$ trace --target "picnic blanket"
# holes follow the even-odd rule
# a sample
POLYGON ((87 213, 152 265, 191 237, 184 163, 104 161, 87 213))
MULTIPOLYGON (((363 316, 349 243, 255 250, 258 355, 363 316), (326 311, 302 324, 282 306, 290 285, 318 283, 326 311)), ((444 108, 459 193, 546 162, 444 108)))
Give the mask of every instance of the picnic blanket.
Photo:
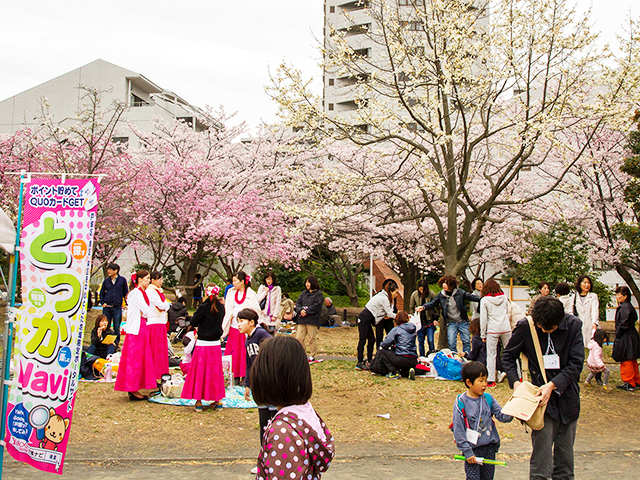
MULTIPOLYGON (((227 388, 225 397, 222 401, 223 408, 237 408, 241 409, 252 408, 257 408, 256 404, 253 400, 247 401, 244 398, 244 387, 240 386, 236 386, 231 388, 227 388)), ((195 406, 195 400, 191 400, 179 398, 169 398, 159 394, 152 397, 147 401, 166 405, 183 406, 195 406)), ((211 402, 203 401, 202 403, 204 407, 208 407, 211 402)))

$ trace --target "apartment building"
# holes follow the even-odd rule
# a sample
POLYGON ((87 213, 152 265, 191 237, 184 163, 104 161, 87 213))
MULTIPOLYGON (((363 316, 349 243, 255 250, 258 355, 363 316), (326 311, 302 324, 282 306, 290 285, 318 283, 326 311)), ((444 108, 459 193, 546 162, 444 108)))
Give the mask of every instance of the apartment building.
POLYGON ((66 127, 77 121, 77 112, 82 109, 83 93, 79 86, 88 86, 104 91, 102 105, 106 110, 115 102, 125 105, 125 111, 120 120, 114 140, 136 148, 140 146, 140 141, 126 126, 129 122, 144 131, 153 131, 153 118, 157 116, 166 120, 182 119, 199 132, 206 128, 199 119, 205 117, 206 113, 174 93, 161 87, 143 75, 103 60, 99 59, 4 100, 0 102, 0 134, 11 134, 21 129, 35 126, 38 117, 42 115, 42 103, 45 98, 54 122, 66 127))

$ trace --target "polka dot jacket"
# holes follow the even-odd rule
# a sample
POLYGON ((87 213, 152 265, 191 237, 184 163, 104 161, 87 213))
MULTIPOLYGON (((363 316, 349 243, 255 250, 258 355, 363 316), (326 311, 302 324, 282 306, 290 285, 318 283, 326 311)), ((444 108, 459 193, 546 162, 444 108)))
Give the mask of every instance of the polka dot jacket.
POLYGON ((299 419, 294 413, 277 413, 268 425, 265 431, 264 443, 258 459, 258 472, 255 480, 290 480, 294 479, 317 480, 321 479, 321 474, 327 470, 334 455, 334 439, 322 419, 318 416, 322 428, 326 437, 326 442, 322 441, 306 421, 299 419))

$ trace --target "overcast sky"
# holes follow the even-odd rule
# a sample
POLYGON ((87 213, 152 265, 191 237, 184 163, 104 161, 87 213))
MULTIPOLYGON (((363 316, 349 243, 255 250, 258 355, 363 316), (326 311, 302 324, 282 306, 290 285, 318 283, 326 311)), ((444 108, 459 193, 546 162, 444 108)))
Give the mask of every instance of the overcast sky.
MULTIPOLYGON (((173 91, 195 105, 224 106, 228 112, 238 111, 237 118, 255 126, 263 119, 273 121, 276 108, 264 91, 270 67, 273 71, 283 59, 310 75, 319 76, 317 40, 322 36, 323 0, 227 1, 213 0, 169 1, 112 0, 105 2, 86 0, 29 0, 4 2, 0 25, 0 101, 99 58, 142 74, 163 88, 173 91)), ((603 32, 603 39, 611 42, 630 11, 637 18, 640 14, 640 6, 631 7, 635 0, 577 0, 581 8, 592 6, 595 28, 603 32)))

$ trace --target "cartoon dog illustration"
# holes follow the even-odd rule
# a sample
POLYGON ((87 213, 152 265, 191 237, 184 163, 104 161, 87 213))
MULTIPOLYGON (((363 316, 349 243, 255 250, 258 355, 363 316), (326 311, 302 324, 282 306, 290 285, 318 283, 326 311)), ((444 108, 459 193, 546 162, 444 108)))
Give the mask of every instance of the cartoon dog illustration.
POLYGON ((50 414, 50 418, 44 430, 45 438, 40 443, 40 448, 52 450, 57 450, 57 445, 63 441, 67 429, 68 429, 70 421, 68 418, 64 418, 57 414, 52 407, 49 412, 50 414))

